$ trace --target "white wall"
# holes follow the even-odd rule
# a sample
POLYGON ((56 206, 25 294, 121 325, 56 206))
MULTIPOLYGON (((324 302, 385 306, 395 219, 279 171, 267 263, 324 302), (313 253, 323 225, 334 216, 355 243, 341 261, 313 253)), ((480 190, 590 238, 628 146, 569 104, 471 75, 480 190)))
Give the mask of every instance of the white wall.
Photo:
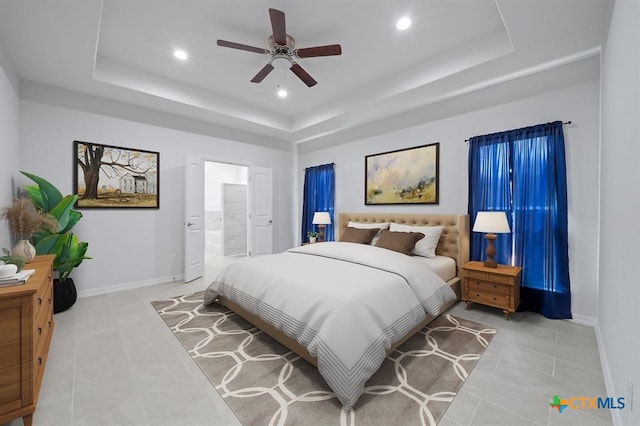
POLYGON ((608 389, 610 395, 627 398, 627 408, 613 413, 620 416, 620 424, 631 425, 640 424, 640 401, 635 397, 634 411, 630 410, 627 390, 629 378, 634 383, 636 396, 640 393, 640 365, 637 360, 640 349, 640 317, 637 305, 640 298, 640 263, 638 257, 638 248, 640 233, 640 193, 638 189, 640 166, 640 60, 638 53, 640 42, 640 3, 636 0, 616 0, 610 30, 602 61, 602 126, 600 252, 600 268, 599 272, 600 292, 598 321, 612 380, 613 389, 608 389))
POLYGON ((598 206, 597 192, 598 180, 599 93, 598 82, 593 82, 494 107, 330 148, 302 154, 299 158, 299 182, 298 195, 301 203, 305 167, 332 162, 336 163, 336 212, 358 212, 467 213, 467 144, 463 141, 473 136, 558 120, 571 120, 574 124, 565 127, 569 196, 569 242, 573 313, 595 318, 597 305, 596 238, 598 206), (426 144, 440 142, 440 200, 438 205, 386 206, 364 206, 364 159, 366 155, 426 144))
MULTIPOLYGON (((10 79, 12 72, 11 66, 7 61, 0 45, 0 208, 10 206, 14 194, 12 182, 12 178, 17 172, 19 160, 19 100, 15 89, 10 79)), ((12 248, 11 239, 7 221, 0 221, 0 248, 12 248)))
MULTIPOLYGON (((290 228, 292 204, 293 153, 251 145, 84 112, 27 101, 20 101, 20 135, 22 159, 20 168, 46 178, 59 188, 63 194, 73 193, 73 140, 79 140, 160 152, 160 209, 81 209, 84 216, 74 230, 80 239, 89 243, 88 255, 94 258, 85 262, 72 273, 81 296, 126 287, 161 282, 182 276, 184 267, 184 243, 183 239, 185 163, 187 153, 198 154, 208 158, 272 168, 274 176, 274 252, 290 248, 294 239, 290 228), (177 262, 169 263, 170 254, 177 256, 177 262)), ((25 177, 19 183, 30 183, 25 177)))

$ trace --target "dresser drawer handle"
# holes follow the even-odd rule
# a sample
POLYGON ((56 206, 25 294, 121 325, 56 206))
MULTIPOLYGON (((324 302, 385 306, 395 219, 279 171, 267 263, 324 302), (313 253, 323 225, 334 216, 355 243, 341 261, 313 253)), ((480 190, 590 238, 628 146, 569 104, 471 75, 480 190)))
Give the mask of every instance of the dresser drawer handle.
POLYGON ((52 321, 48 321, 49 328, 50 327, 52 326, 52 321))
POLYGON ((38 297, 38 305, 41 305, 42 303, 42 298, 38 297))
POLYGON ((48 298, 48 301, 51 306, 52 303, 52 298, 48 298))
POLYGON ((42 333, 42 328, 40 327, 38 327, 38 334, 41 335, 42 333))
POLYGON ((41 365, 42 365, 42 357, 38 357, 38 364, 41 365))

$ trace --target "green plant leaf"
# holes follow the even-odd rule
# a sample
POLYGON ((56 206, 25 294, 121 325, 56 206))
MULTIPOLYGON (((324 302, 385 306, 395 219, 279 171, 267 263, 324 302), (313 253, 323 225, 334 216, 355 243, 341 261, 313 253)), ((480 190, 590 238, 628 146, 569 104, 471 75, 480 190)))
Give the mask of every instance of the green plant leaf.
POLYGON ((36 184, 31 186, 25 186, 24 188, 26 191, 33 204, 36 209, 41 211, 45 211, 44 205, 40 189, 36 184))
POLYGON ((69 211, 69 219, 66 227, 61 231, 60 232, 64 233, 70 231, 75 225, 83 216, 82 213, 74 210, 69 211))
POLYGON ((45 179, 27 172, 21 171, 21 173, 35 182, 38 186, 41 194, 43 211, 50 212, 60 201, 63 198, 62 195, 56 187, 45 179))
POLYGON ((58 257, 62 254, 64 245, 65 245, 69 235, 63 234, 51 234, 41 239, 36 245, 36 253, 41 254, 56 254, 56 260, 53 262, 59 261, 58 257))
POLYGON ((77 200, 77 195, 66 195, 49 213, 56 218, 58 222, 57 232, 64 233, 67 228, 69 228, 70 213, 73 206, 77 200))

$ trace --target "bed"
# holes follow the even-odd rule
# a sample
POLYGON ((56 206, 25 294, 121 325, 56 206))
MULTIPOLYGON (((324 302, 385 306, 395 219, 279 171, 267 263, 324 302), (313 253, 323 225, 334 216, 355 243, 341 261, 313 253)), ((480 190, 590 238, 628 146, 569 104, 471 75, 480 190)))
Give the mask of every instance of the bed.
POLYGON ((453 305, 460 297, 461 266, 468 261, 468 219, 466 215, 444 214, 435 215, 405 214, 341 213, 338 218, 337 241, 350 223, 364 224, 392 223, 415 226, 442 226, 443 230, 435 248, 436 258, 430 260, 440 264, 454 263, 438 273, 425 266, 425 260, 417 256, 408 256, 370 245, 342 242, 304 245, 275 255, 252 258, 232 264, 213 281, 205 293, 205 305, 218 301, 315 366, 341 402, 345 410, 351 409, 357 401, 367 380, 378 369, 385 357, 432 320, 453 305))

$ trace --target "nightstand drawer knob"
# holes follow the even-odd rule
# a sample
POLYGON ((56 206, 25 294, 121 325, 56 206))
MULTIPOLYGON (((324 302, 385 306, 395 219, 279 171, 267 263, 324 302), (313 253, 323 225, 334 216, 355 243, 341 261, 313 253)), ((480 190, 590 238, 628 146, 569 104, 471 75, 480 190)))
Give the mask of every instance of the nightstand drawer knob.
POLYGON ((41 335, 42 333, 42 328, 40 327, 38 327, 38 335, 41 335))

